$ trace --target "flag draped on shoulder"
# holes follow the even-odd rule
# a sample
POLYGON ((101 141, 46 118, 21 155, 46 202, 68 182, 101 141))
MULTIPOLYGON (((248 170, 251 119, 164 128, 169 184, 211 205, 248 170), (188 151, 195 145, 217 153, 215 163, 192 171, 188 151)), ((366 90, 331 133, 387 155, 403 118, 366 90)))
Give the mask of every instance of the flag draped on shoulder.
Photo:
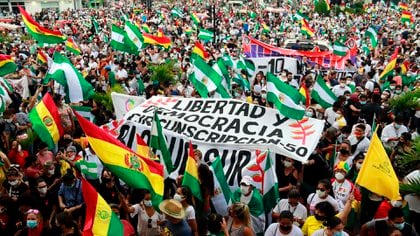
POLYGON ((193 67, 194 71, 189 77, 192 83, 197 91, 200 95, 200 96, 204 98, 208 98, 208 94, 218 89, 221 83, 222 78, 200 57, 195 54, 194 53, 191 57, 193 63, 193 67))
POLYGON ((57 108, 52 98, 49 93, 46 93, 42 99, 29 113, 29 118, 32 124, 32 129, 36 132, 38 136, 42 141, 48 145, 49 149, 53 149, 58 142, 60 138, 64 133, 64 131, 61 123, 61 119, 57 108))
POLYGON ((186 186, 190 188, 192 195, 202 202, 202 197, 200 187, 200 181, 198 176, 198 172, 197 161, 195 160, 193 146, 190 140, 189 145, 188 157, 187 158, 185 170, 182 181, 182 186, 186 186))
POLYGON ((223 216, 227 215, 228 214, 227 209, 231 202, 231 196, 232 194, 228 184, 224 173, 223 168, 222 162, 219 156, 212 162, 212 163, 210 167, 213 173, 214 185, 214 191, 215 193, 211 199, 217 213, 223 216))
POLYGON ((374 132, 371 140, 370 145, 367 151, 366 156, 356 180, 357 184, 366 188, 370 191, 385 197, 391 200, 396 200, 400 197, 399 192, 399 182, 389 158, 376 132, 374 132))
POLYGON ((11 56, 2 54, 0 54, 0 76, 3 76, 12 73, 16 72, 16 69, 17 67, 14 61, 11 56))
POLYGON ((88 181, 82 178, 82 183, 81 185, 83 197, 86 204, 86 216, 85 225, 83 231, 83 236, 109 236, 107 235, 124 236, 124 229, 122 224, 118 216, 113 212, 111 208, 108 204, 103 198, 88 181))
POLYGON ((311 97, 319 104, 324 108, 327 108, 332 106, 333 104, 337 99, 336 95, 329 89, 321 75, 318 75, 316 81, 314 85, 311 93, 311 97))
POLYGON ((76 112, 75 113, 77 118, 82 129, 86 135, 90 145, 104 165, 114 174, 132 188, 140 188, 149 190, 152 195, 152 199, 154 206, 158 206, 162 199, 164 189, 163 178, 163 166, 148 158, 139 156, 110 134, 95 125, 84 118, 76 112))
POLYGON ((277 203, 279 196, 278 188, 277 177, 274 167, 274 165, 271 160, 269 151, 261 153, 257 160, 259 166, 262 171, 263 169, 263 180, 262 187, 263 203, 265 212, 270 212, 274 207, 277 203))
POLYGON ((156 111, 155 111, 151 129, 150 146, 160 151, 162 155, 160 160, 163 160, 164 165, 168 175, 174 170, 173 164, 172 163, 171 154, 167 146, 167 142, 163 132, 163 129, 160 120, 156 111))
POLYGON ((54 80, 65 88, 66 97, 66 101, 73 103, 89 100, 94 94, 94 91, 91 84, 85 80, 81 73, 76 69, 69 59, 55 51, 52 65, 50 67, 44 80, 44 84, 49 82, 50 80, 54 80))
POLYGON ((55 44, 64 42, 66 38, 60 31, 55 31, 48 29, 45 28, 38 24, 22 7, 18 6, 20 12, 22 17, 22 19, 30 35, 41 44, 47 43, 48 44, 55 44))
POLYGON ((298 104, 302 101, 302 95, 294 88, 287 84, 283 82, 277 77, 271 73, 267 73, 267 101, 273 103, 280 113, 285 116, 292 119, 301 120, 305 113, 305 109, 298 104))

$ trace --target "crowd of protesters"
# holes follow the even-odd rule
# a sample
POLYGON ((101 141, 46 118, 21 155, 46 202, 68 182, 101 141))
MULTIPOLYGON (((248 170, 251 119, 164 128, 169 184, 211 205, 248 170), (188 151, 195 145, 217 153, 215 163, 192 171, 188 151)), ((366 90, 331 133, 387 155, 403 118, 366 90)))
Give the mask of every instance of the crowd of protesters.
MULTIPOLYGON (((411 25, 401 23, 399 13, 387 3, 366 4, 365 14, 349 14, 332 11, 328 17, 314 12, 311 1, 285 1, 280 4, 279 11, 266 11, 267 7, 255 1, 248 1, 239 9, 222 1, 176 1, 168 4, 154 5, 149 9, 140 3, 95 9, 83 9, 58 12, 45 10, 33 16, 37 21, 71 36, 80 47, 82 54, 77 56, 66 52, 64 45, 40 46, 26 34, 24 29, 2 32, 1 50, 3 54, 11 55, 18 67, 17 72, 4 77, 10 81, 26 79, 27 83, 15 85, 0 122, 0 235, 81 235, 85 221, 85 207, 77 165, 78 160, 96 163, 97 173, 86 177, 119 217, 124 226, 124 235, 295 235, 416 235, 420 227, 420 196, 415 193, 402 194, 399 201, 392 201, 357 185, 355 181, 369 147, 373 123, 378 127, 378 133, 400 181, 405 182, 408 175, 419 178, 418 164, 407 166, 404 161, 407 155, 419 156, 420 98, 416 96, 417 108, 396 109, 390 102, 420 89, 419 70, 420 34, 418 17, 411 25), (105 93, 116 84, 121 85, 124 92, 131 95, 158 96, 181 96, 189 98, 200 97, 187 77, 193 72, 190 55, 198 34, 187 34, 185 29, 194 25, 188 13, 192 10, 202 15, 201 27, 214 29, 216 39, 203 44, 210 55, 210 63, 228 52, 234 59, 242 54, 242 36, 247 35, 281 48, 287 39, 305 39, 292 16, 299 10, 311 17, 316 39, 330 44, 340 37, 353 38, 360 49, 355 61, 349 61, 345 68, 355 72, 339 78, 335 69, 324 69, 324 79, 338 98, 331 108, 324 109, 313 101, 306 109, 305 116, 325 120, 326 126, 320 141, 306 163, 301 163, 286 156, 277 156, 276 167, 280 199, 270 214, 264 214, 261 192, 255 187, 250 176, 243 176, 232 195, 232 202, 226 215, 217 214, 208 199, 213 195, 214 189, 209 163, 202 162, 200 150, 195 150, 195 157, 198 161, 204 203, 194 198, 188 186, 181 186, 179 179, 167 182, 165 199, 157 209, 153 207, 150 191, 129 188, 103 165, 91 147, 80 139, 82 132, 69 105, 65 103, 63 91, 52 83, 42 85, 49 66, 36 60, 37 51, 40 47, 51 56, 57 51, 67 55, 92 85, 97 93, 105 93), (147 23, 153 32, 160 29, 173 40, 170 50, 149 46, 136 55, 130 55, 113 50, 109 45, 111 24, 124 25, 124 14, 138 24, 147 23), (51 93, 58 108, 65 133, 54 150, 50 149, 35 136, 27 114, 44 93, 51 93), (169 82, 152 81, 150 66, 173 62, 174 81, 169 82), (371 25, 376 25, 379 31, 379 45, 367 55, 360 47, 367 40, 362 33, 371 25), (378 79, 397 45, 400 49, 397 65, 392 75, 378 79), (186 13, 184 17, 171 17, 169 12, 174 6, 186 13), (255 29, 257 22, 265 22, 272 31, 264 34, 261 29, 255 29), (400 66, 405 60, 409 66, 403 75, 400 66), (93 25, 92 17, 99 22, 99 33, 93 25), (138 84, 139 79, 144 83, 144 89, 138 84)), ((257 73, 249 91, 235 85, 231 91, 234 98, 264 106, 271 106, 266 99, 266 74, 257 73)), ((291 85, 312 84, 321 67, 302 58, 303 72, 298 79, 292 72, 282 71, 280 78, 291 85)), ((103 104, 92 99, 79 104, 91 107, 97 126, 103 125, 115 119, 115 115, 103 104)), ((413 15, 417 17, 419 4, 414 1, 408 3, 413 15)), ((23 26, 20 15, 16 14, 11 23, 23 26)))

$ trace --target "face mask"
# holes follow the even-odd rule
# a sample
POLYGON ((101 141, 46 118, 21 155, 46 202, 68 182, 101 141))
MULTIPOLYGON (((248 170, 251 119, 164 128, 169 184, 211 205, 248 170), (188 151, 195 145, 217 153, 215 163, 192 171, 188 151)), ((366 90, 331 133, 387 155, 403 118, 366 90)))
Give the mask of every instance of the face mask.
POLYGON ((394 124, 395 129, 398 129, 402 126, 400 124, 394 124))
POLYGON ((400 229, 398 230, 402 230, 404 227, 404 222, 402 223, 398 223, 400 224, 395 223, 393 224, 395 228, 400 229))
POLYGON ((343 234, 343 232, 341 231, 337 231, 339 232, 334 232, 333 236, 342 236, 343 234))
POLYGON ((340 149, 340 151, 339 152, 343 155, 348 155, 349 153, 350 152, 346 149, 342 149, 344 148, 340 149))
POLYGON ((325 216, 321 216, 317 214, 314 214, 314 217, 317 218, 315 219, 319 221, 323 221, 327 218, 325 216))
POLYGON ((381 95, 381 99, 386 99, 386 95, 381 95))
POLYGON ((54 169, 50 169, 49 171, 48 169, 48 173, 51 175, 54 175, 55 171, 54 169))
POLYGON ((8 181, 11 186, 15 186, 20 182, 17 180, 13 180, 15 181, 8 181))
POLYGON ((336 172, 338 173, 335 173, 335 178, 338 180, 342 180, 346 177, 345 176, 343 173, 339 172, 336 172))
POLYGON ((262 78, 261 83, 264 84, 265 80, 263 79, 262 78))
POLYGON ((318 196, 318 197, 323 198, 325 197, 327 193, 325 192, 327 191, 316 190, 316 192, 318 196))
POLYGON ((401 201, 397 201, 393 200, 392 199, 391 204, 393 207, 398 207, 398 208, 402 207, 402 202, 401 201))
POLYGON ((36 228, 38 226, 38 222, 35 220, 27 220, 27 227, 31 229, 36 228))
POLYGON ((401 90, 396 90, 395 93, 397 94, 401 94, 401 90))
POLYGON ((285 167, 287 168, 292 166, 292 162, 288 161, 285 161, 283 162, 285 167))
POLYGON ((279 225, 280 230, 284 232, 288 232, 291 231, 292 227, 292 225, 282 226, 284 225, 279 225))
POLYGON ((176 193, 173 198, 175 200, 179 202, 183 201, 184 199, 184 197, 183 196, 178 194, 179 193, 176 193))
POLYGON ((41 194, 46 194, 47 192, 47 187, 43 187, 45 188, 40 188, 39 191, 41 194))
POLYGON ((356 169, 359 170, 361 169, 362 165, 361 163, 356 163, 356 169))
POLYGON ((68 158, 71 162, 72 161, 75 159, 75 155, 73 155, 68 158))
POLYGON ((390 89, 393 90, 395 89, 395 86, 390 86, 390 89))
POLYGON ((147 207, 151 207, 152 205, 152 201, 150 200, 143 200, 144 205, 147 207))
POLYGON ((311 117, 313 116, 313 112, 311 111, 307 111, 306 114, 306 116, 311 117))
POLYGON ((366 101, 360 101, 361 106, 362 105, 365 105, 366 103, 366 101))
POLYGON ((241 192, 243 195, 247 195, 249 192, 249 188, 251 187, 247 186, 241 186, 240 188, 241 192))
POLYGON ((17 150, 19 153, 22 149, 22 148, 20 144, 19 143, 17 150))
POLYGON ((346 83, 340 83, 340 87, 343 88, 346 86, 346 83))

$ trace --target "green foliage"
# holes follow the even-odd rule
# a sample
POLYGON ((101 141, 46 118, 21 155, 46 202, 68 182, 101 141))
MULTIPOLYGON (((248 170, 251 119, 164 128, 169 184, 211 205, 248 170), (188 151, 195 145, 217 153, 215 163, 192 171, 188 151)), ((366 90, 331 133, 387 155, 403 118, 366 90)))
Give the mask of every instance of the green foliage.
POLYGON ((408 183, 401 183, 400 186, 400 193, 403 194, 413 194, 420 195, 420 177, 416 177, 418 178, 413 178, 408 180, 408 183))
POLYGON ((401 154, 401 156, 397 161, 397 165, 403 167, 405 173, 408 173, 419 168, 420 168, 420 137, 417 137, 416 139, 412 141, 412 149, 410 152, 401 154))
POLYGON ((420 102, 418 101, 420 98, 420 89, 416 89, 418 90, 410 91, 402 95, 397 97, 390 100, 390 107, 397 112, 403 112, 409 110, 413 110, 420 107, 420 102))
POLYGON ((124 90, 121 85, 117 84, 112 87, 113 88, 108 89, 105 93, 103 92, 96 92, 93 97, 93 100, 98 104, 102 105, 107 109, 105 110, 114 111, 111 95, 112 92, 123 93, 124 93, 124 90))
POLYGON ((168 85, 174 81, 175 72, 174 71, 174 61, 170 61, 163 64, 155 65, 150 65, 149 68, 152 72, 151 79, 153 81, 158 81, 163 85, 168 85))

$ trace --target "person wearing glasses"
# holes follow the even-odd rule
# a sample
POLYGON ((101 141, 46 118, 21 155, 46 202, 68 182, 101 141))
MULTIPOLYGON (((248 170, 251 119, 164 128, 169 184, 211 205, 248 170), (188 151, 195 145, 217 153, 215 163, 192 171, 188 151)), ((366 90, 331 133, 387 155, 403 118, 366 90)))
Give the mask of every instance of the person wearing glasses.
POLYGON ((299 202, 300 196, 299 190, 295 188, 294 188, 289 191, 287 199, 281 199, 273 209, 272 216, 273 221, 275 221, 279 218, 280 214, 284 211, 288 211, 292 213, 293 217, 293 223, 297 226, 302 226, 305 221, 307 217, 307 210, 305 206, 299 202))
POLYGON ((16 236, 28 236, 26 235, 34 236, 38 236, 49 235, 48 231, 44 226, 42 221, 42 217, 40 211, 36 209, 29 209, 26 213, 26 225, 23 229, 18 231, 15 235, 16 236))

